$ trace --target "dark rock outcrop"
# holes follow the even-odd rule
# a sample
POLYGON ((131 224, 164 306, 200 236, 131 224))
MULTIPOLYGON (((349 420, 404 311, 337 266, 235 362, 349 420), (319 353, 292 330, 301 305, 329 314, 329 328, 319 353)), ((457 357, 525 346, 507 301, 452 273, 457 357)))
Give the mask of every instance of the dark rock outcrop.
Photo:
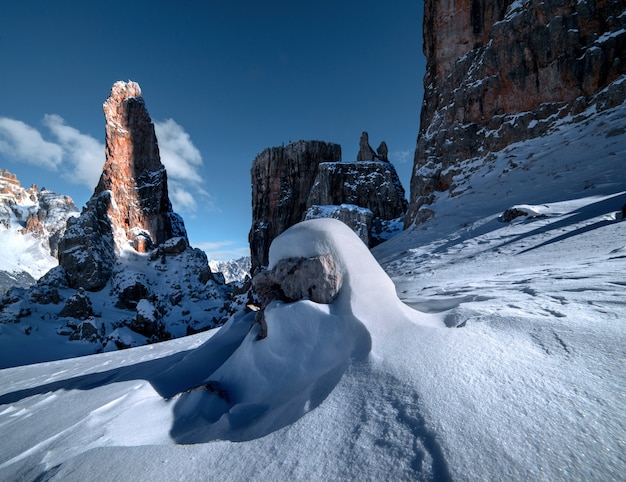
POLYGON ((376 159, 376 155, 369 143, 368 133, 364 131, 361 136, 359 143, 359 150, 357 156, 357 161, 372 161, 376 159))
POLYGON ((323 162, 337 162, 341 160, 341 147, 337 144, 327 143, 319 141, 300 141, 280 147, 267 148, 256 157, 251 170, 252 192, 252 227, 249 235, 252 273, 259 267, 267 264, 269 247, 272 240, 288 228, 302 220, 303 214, 306 210, 308 196, 318 171, 318 165, 323 162))
POLYGON ((59 243, 58 263, 66 270, 70 287, 81 287, 93 291, 103 288, 110 276, 116 259, 125 248, 133 248, 141 252, 158 245, 173 237, 187 237, 183 221, 172 209, 168 194, 166 171, 160 160, 156 136, 138 84, 128 81, 115 83, 103 107, 106 121, 106 160, 100 180, 92 196, 79 218, 69 220, 65 235, 59 243))
POLYGON ((591 0, 512 1, 460 0, 453 2, 426 0, 424 20, 424 52, 428 61, 424 81, 425 93, 411 184, 411 200, 406 225, 428 217, 419 214, 420 207, 432 203, 436 192, 455 190, 454 177, 460 173, 463 161, 501 150, 512 143, 543 135, 558 120, 568 115, 576 115, 595 102, 600 110, 620 104, 626 97, 625 82, 613 82, 626 72, 626 19, 623 2, 613 0, 598 2, 591 0))
POLYGON ((374 217, 388 220, 403 216, 407 208, 405 193, 395 169, 391 163, 378 161, 362 162, 352 163, 323 163, 319 165, 319 170, 307 200, 307 208, 316 205, 331 205, 350 204, 367 208, 372 211, 374 217))
POLYGON ((330 218, 340 220, 354 231, 364 243, 369 246, 372 241, 371 235, 373 224, 373 214, 371 210, 367 208, 362 208, 358 206, 350 204, 342 204, 340 205, 322 206, 314 205, 309 208, 305 215, 305 220, 323 218, 330 218))
POLYGON ((69 298, 59 314, 62 317, 67 317, 84 320, 94 315, 91 301, 87 293, 81 287, 73 296, 69 298))
POLYGON ((320 217, 330 217, 341 220, 357 232, 363 241, 371 247, 398 232, 390 228, 390 222, 404 217, 408 204, 405 198, 405 193, 395 169, 388 159, 388 148, 384 141, 380 144, 377 155, 370 146, 367 132, 362 132, 357 162, 341 162, 341 149, 339 145, 313 141, 300 141, 284 147, 267 149, 257 156, 252 167, 252 192, 253 224, 249 235, 252 273, 261 266, 267 265, 269 246, 273 239, 291 226, 305 219, 320 217))

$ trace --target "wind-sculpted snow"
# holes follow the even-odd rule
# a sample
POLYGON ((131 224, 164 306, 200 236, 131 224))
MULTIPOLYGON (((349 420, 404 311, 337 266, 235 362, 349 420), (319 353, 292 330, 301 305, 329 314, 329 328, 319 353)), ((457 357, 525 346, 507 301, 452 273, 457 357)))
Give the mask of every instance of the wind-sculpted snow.
POLYGON ((233 317, 218 334, 155 381, 155 387, 164 397, 176 399, 175 422, 170 435, 179 443, 195 443, 215 439, 248 440, 265 435, 293 422, 322 402, 337 383, 353 359, 364 360, 371 350, 371 339, 366 326, 382 331, 386 329, 384 325, 411 318, 418 319, 420 314, 405 307, 396 296, 394 285, 353 231, 339 221, 327 219, 305 221, 291 228, 274 240, 270 249, 270 270, 280 259, 310 257, 329 254, 334 257, 345 279, 338 297, 331 305, 319 304, 306 300, 289 303, 274 301, 264 310, 268 336, 262 340, 258 339, 259 326, 253 326, 254 314, 241 313, 233 317))

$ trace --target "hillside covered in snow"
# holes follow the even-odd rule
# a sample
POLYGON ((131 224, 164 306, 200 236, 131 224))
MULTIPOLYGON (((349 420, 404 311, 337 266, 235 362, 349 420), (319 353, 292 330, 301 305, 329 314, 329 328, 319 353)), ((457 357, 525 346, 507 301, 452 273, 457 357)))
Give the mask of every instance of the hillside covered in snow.
POLYGON ((344 280, 334 303, 272 301, 264 311, 268 337, 258 340, 260 326, 252 312, 240 311, 221 328, 196 335, 122 351, 0 370, 0 427, 5 435, 0 442, 0 480, 17 480, 431 480, 621 480, 626 469, 624 451, 625 405, 626 234, 623 211, 626 200, 626 104, 598 113, 592 108, 576 118, 561 119, 547 135, 511 146, 486 160, 465 166, 454 193, 441 193, 431 206, 437 215, 374 249, 374 257, 350 230, 337 221, 322 219, 298 224, 277 238, 270 249, 270 265, 295 256, 333 255, 344 280))

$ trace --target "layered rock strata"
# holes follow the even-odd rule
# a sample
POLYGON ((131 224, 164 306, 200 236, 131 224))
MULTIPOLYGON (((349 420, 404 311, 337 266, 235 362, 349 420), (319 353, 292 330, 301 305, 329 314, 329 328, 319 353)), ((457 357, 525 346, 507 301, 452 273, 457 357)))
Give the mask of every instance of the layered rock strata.
POLYGON ((407 226, 428 216, 419 213, 420 207, 432 202, 436 192, 454 191, 454 177, 461 172, 460 163, 498 151, 510 144, 544 134, 557 119, 580 113, 593 102, 601 109, 617 105, 625 99, 626 85, 618 80, 626 73, 626 12, 623 2, 613 0, 598 2, 591 0, 501 0, 494 2, 483 0, 462 0, 448 1, 426 0, 424 19, 424 51, 427 61, 424 83, 425 93, 411 184, 411 203, 406 219, 407 226))

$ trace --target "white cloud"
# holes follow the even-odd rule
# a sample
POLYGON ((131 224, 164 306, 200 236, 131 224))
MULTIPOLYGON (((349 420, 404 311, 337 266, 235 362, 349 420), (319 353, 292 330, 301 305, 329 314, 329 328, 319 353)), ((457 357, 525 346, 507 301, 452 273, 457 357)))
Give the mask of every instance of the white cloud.
POLYGON ((201 204, 202 211, 217 211, 214 197, 201 187, 205 182, 201 174, 203 162, 200 152, 193 143, 190 136, 183 127, 178 124, 172 119, 154 122, 155 130, 157 137, 161 159, 168 173, 170 198, 175 211, 188 214, 196 212, 201 204))
MULTIPOLYGON (((0 116, 0 152, 10 160, 36 165, 49 170, 60 171, 62 176, 71 182, 94 188, 99 180, 105 159, 105 145, 92 137, 67 124, 61 116, 53 114, 44 115, 42 123, 48 131, 47 136, 51 140, 45 140, 40 131, 20 121, 0 116)), ((215 198, 203 189, 204 181, 201 175, 202 157, 184 128, 171 119, 154 123, 160 150, 161 159, 168 173, 170 198, 175 211, 190 214, 196 213, 201 205, 203 211, 216 211, 215 198)))
POLYGON ((56 139, 63 150, 64 158, 71 163, 73 169, 69 172, 64 173, 64 177, 73 182, 83 184, 90 188, 95 187, 99 179, 105 159, 105 146, 94 138, 88 135, 82 133, 77 129, 66 124, 63 118, 57 115, 46 115, 43 120, 43 124, 47 127, 56 139))
POLYGON ((403 163, 412 162, 414 150, 403 150, 401 151, 395 151, 389 156, 391 161, 395 163, 403 163))
POLYGON ((158 141, 161 160, 167 170, 168 176, 176 180, 197 183, 203 182, 197 169, 201 168, 203 161, 200 153, 191 140, 189 135, 184 128, 171 119, 154 123, 156 133, 158 141))
POLYGON ((11 160, 38 166, 51 170, 57 170, 61 164, 63 159, 63 152, 60 145, 44 140, 39 131, 21 121, 16 120, 4 117, 0 117, 0 152, 6 156, 11 160))

